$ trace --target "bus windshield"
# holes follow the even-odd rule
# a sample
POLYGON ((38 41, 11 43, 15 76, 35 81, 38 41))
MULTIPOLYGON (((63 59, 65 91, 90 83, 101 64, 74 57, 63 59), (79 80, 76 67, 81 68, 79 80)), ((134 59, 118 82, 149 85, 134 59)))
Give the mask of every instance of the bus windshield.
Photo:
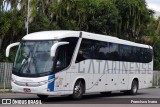
POLYGON ((40 74, 44 73, 51 72, 53 67, 53 61, 51 57, 50 56, 50 50, 54 43, 58 42, 56 41, 51 40, 47 41, 22 41, 17 53, 13 67, 14 72, 21 74, 30 74, 28 75, 36 74, 40 74))

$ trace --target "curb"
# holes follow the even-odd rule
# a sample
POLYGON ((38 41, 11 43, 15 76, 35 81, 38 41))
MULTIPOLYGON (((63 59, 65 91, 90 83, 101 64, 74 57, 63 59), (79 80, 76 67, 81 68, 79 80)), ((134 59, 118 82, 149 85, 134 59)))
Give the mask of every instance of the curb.
POLYGON ((160 86, 151 86, 153 87, 149 87, 152 88, 160 88, 160 86))

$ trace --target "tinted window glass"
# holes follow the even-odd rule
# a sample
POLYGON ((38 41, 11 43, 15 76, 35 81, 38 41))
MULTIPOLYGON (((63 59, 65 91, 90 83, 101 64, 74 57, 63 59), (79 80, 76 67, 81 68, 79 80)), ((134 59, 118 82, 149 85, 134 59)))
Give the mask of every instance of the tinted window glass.
POLYGON ((79 62, 83 60, 89 59, 106 60, 119 61, 130 62, 147 63, 152 61, 152 50, 150 49, 137 47, 126 45, 121 44, 111 43, 100 41, 85 39, 83 39, 81 43, 81 45, 78 54, 76 62, 79 62))
POLYGON ((65 45, 61 45, 63 46, 59 46, 58 51, 57 60, 56 58, 55 67, 55 71, 58 71, 63 69, 67 67, 67 56, 68 52, 67 54, 67 49, 65 45))
POLYGON ((74 53, 74 51, 78 41, 78 38, 72 37, 74 38, 71 37, 69 38, 65 38, 60 41, 64 41, 69 42, 69 44, 60 46, 58 49, 57 57, 54 65, 55 67, 55 72, 57 72, 61 70, 66 68, 67 67, 68 67, 71 62, 72 57, 74 53))
POLYGON ((148 62, 151 62, 152 60, 153 53, 152 49, 149 49, 147 50, 148 54, 147 58, 148 56, 148 62))
POLYGON ((110 48, 109 56, 109 60, 111 60, 115 61, 119 60, 119 48, 118 44, 113 43, 109 43, 109 50, 110 48))
POLYGON ((143 61, 141 62, 145 63, 149 61, 146 60, 148 60, 147 53, 148 55, 147 50, 146 48, 143 48, 143 61))
POLYGON ((144 52, 143 56, 144 55, 143 57, 144 63, 147 63, 152 61, 152 50, 150 49, 146 49, 145 47, 144 52))
POLYGON ((66 61, 67 65, 65 66, 69 66, 70 63, 73 55, 74 53, 74 51, 78 41, 78 38, 74 37, 68 37, 70 38, 65 38, 60 41, 66 41, 70 43, 67 45, 66 46, 67 50, 66 48, 67 54, 66 59, 67 63, 66 61))
POLYGON ((94 50, 94 46, 92 42, 90 41, 92 40, 83 39, 80 46, 77 57, 76 62, 78 62, 89 59, 93 59, 93 57, 95 56, 94 53, 95 55, 94 50))
POLYGON ((95 43, 95 49, 96 59, 103 60, 108 60, 109 56, 109 46, 107 42, 102 42, 97 41, 93 42, 95 43))
POLYGON ((136 51, 137 48, 133 46, 132 45, 131 50, 130 62, 138 62, 136 54, 137 49, 136 51))

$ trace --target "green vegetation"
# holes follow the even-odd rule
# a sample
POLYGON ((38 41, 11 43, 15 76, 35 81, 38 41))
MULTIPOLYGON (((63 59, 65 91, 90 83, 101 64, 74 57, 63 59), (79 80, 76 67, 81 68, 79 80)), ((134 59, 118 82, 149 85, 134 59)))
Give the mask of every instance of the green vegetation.
MULTIPOLYGON (((80 30, 102 34, 112 35, 123 39, 130 40, 136 42, 148 44, 154 46, 154 69, 160 70, 160 38, 159 40, 160 32, 160 19, 154 19, 153 16, 154 11, 147 9, 145 0, 30 0, 30 4, 29 27, 29 33, 38 31, 51 30, 80 30)), ((13 42, 20 41, 21 39, 26 33, 25 23, 27 18, 27 0, 0 0, 0 61, 13 61, 13 57, 6 59, 4 55, 5 49, 7 45, 13 42)), ((15 52, 16 51, 12 52, 12 56, 14 56, 15 52)))

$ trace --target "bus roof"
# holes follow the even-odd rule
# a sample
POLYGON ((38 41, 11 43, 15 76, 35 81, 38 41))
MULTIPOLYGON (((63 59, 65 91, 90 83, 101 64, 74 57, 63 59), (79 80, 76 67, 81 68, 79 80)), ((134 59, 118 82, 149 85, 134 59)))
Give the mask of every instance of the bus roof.
POLYGON ((111 42, 119 44, 129 45, 132 46, 141 47, 148 48, 152 49, 152 47, 148 45, 137 43, 134 42, 121 39, 119 39, 119 38, 107 35, 95 34, 93 33, 83 32, 83 38, 85 38, 97 40, 111 42))
POLYGON ((48 40, 59 39, 67 37, 77 37, 75 36, 79 37, 79 32, 81 31, 68 31, 58 30, 60 31, 56 30, 58 31, 43 31, 39 32, 31 33, 23 37, 22 40, 48 40), (73 36, 69 35, 71 34, 75 34, 73 36))
POLYGON ((49 40, 60 39, 68 37, 79 37, 80 32, 82 32, 82 38, 86 38, 95 40, 104 41, 116 43, 121 44, 134 46, 138 47, 151 48, 152 50, 152 47, 148 45, 141 44, 129 41, 120 39, 119 38, 106 35, 105 35, 90 33, 82 31, 76 31, 62 30, 59 30, 55 31, 44 31, 32 33, 27 35, 22 38, 22 40, 49 40))

